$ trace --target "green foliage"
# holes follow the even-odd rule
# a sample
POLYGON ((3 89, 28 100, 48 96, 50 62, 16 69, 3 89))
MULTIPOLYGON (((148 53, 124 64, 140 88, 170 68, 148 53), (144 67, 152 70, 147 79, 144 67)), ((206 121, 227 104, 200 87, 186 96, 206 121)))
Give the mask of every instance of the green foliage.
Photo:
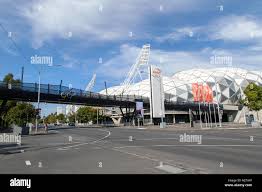
MULTIPOLYGON (((16 107, 17 103, 16 101, 7 101, 7 102, 3 107, 0 112, 0 122, 2 122, 2 120, 6 121, 6 118, 7 120, 10 116, 10 112, 8 118, 7 116, 8 112, 13 108, 16 107)), ((3 78, 3 82, 7 83, 18 84, 22 81, 18 80, 20 79, 16 79, 15 81, 13 74, 10 73, 8 74, 3 78)), ((2 105, 3 101, 0 100, 0 105, 2 105)), ((9 124, 11 123, 7 121, 7 124, 9 124)), ((22 120, 18 120, 21 121, 22 124, 22 120)), ((2 125, 1 123, 0 128, 2 125)))
POLYGON ((65 123, 66 122, 66 118, 64 114, 60 114, 56 116, 56 119, 61 123, 65 123))
MULTIPOLYGON (((7 101, 6 105, 5 106, 5 107, 2 112, 2 116, 5 116, 6 114, 9 110, 17 105, 17 102, 15 101, 7 101)), ((8 74, 3 78, 3 82, 10 83, 20 83, 20 80, 16 79, 16 81, 13 77, 13 74, 10 73, 8 74)), ((3 101, 1 99, 0 101, 0 105, 1 105, 3 101)))
POLYGON ((64 123, 66 122, 66 118, 64 114, 61 114, 57 115, 56 113, 52 113, 48 115, 45 119, 45 123, 53 124, 58 122, 57 121, 60 123, 64 123))
POLYGON ((83 107, 79 108, 76 114, 76 119, 77 117, 78 122, 83 123, 87 123, 91 121, 94 123, 98 122, 97 121, 97 117, 98 119, 98 121, 101 122, 104 120, 105 120, 105 116, 101 115, 102 114, 97 113, 97 109, 95 108, 90 107, 86 106, 87 107, 83 107))
POLYGON ((82 107, 78 109, 77 114, 77 120, 81 123, 88 123, 90 121, 95 121, 96 117, 97 114, 96 109, 89 107, 82 107))
POLYGON ((12 73, 9 73, 4 77, 3 82, 10 83, 14 83, 14 84, 22 82, 18 79, 14 79, 14 77, 12 73))
MULTIPOLYGON (((6 114, 11 108, 16 106, 17 102, 15 101, 7 101, 7 102, 3 109, 2 110, 4 111, 1 111, 1 114, 3 118, 6 114)), ((0 107, 3 101, 1 99, 0 102, 0 107)))
POLYGON ((73 114, 69 114, 67 117, 69 122, 75 122, 76 114, 74 112, 73 114))
POLYGON ((257 85, 254 83, 250 83, 246 88, 244 91, 246 98, 245 99, 241 101, 241 103, 247 106, 251 110, 258 111, 262 109, 262 87, 257 85))
POLYGON ((51 124, 52 122, 52 124, 57 122, 57 119, 56 114, 50 113, 52 114, 50 114, 45 118, 45 122, 51 124))
MULTIPOLYGON (((52 113, 48 115, 45 119, 45 122, 48 123, 56 123, 57 121, 57 119, 60 123, 71 122, 75 122, 76 119, 79 123, 87 123, 91 121, 93 121, 93 123, 96 123, 97 121, 97 110, 96 108, 88 107, 80 107, 76 113, 70 114, 67 116, 63 115, 65 114, 61 114, 57 115, 55 112, 54 114, 52 113)), ((100 122, 105 119, 105 117, 101 115, 98 115, 98 118, 99 122, 100 122)))
POLYGON ((8 122, 10 124, 15 124, 19 126, 23 126, 26 125, 27 122, 33 122, 33 119, 34 121, 36 115, 35 113, 35 109, 33 105, 32 104, 24 103, 18 103, 17 105, 8 110, 7 114, 5 115, 4 120, 8 122))

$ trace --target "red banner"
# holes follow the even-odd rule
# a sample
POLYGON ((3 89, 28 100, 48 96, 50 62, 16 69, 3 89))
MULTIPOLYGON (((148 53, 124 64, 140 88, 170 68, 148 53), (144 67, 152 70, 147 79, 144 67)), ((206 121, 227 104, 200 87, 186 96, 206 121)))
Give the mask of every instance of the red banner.
POLYGON ((211 88, 207 85, 200 84, 196 83, 193 83, 192 86, 192 91, 194 99, 194 102, 213 102, 213 93, 211 88))
POLYGON ((198 83, 192 83, 192 91, 194 99, 194 102, 198 102, 200 97, 198 95, 198 83))
POLYGON ((205 87, 204 91, 205 89, 204 93, 205 91, 205 100, 204 101, 209 103, 213 102, 213 93, 211 88, 207 85, 203 86, 205 87))

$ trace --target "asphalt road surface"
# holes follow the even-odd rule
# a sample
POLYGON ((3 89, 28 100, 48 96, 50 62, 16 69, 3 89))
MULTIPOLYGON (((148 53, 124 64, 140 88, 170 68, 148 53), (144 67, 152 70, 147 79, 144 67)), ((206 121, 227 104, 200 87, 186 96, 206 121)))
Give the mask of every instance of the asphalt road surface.
POLYGON ((22 137, 22 144, 20 147, 16 146, 2 146, 0 153, 0 173, 15 173, 28 174, 62 173, 112 174, 174 174, 208 174, 213 173, 217 174, 228 173, 236 174, 241 173, 262 173, 262 129, 260 128, 209 130, 178 130, 123 128, 74 128, 51 130, 48 135, 38 135, 22 137), (201 136, 201 143, 194 140, 190 142, 182 142, 181 138, 184 134, 194 136, 201 136))

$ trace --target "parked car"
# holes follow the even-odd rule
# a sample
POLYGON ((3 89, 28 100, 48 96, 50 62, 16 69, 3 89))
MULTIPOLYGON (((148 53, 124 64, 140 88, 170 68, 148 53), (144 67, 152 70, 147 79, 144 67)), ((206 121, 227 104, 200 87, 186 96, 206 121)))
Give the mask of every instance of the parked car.
POLYGON ((68 123, 69 126, 75 126, 75 123, 73 122, 68 123))

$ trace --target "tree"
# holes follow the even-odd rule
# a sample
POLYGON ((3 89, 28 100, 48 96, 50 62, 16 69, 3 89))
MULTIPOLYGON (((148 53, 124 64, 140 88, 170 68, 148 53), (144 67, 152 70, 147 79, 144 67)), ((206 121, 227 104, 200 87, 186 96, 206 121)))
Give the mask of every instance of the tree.
MULTIPOLYGON (((20 80, 18 79, 15 80, 12 73, 8 73, 3 79, 3 82, 8 83, 20 83, 20 80)), ((9 109, 13 108, 12 107, 16 106, 17 102, 15 101, 7 101, 6 105, 2 112, 2 115, 5 115, 9 109)), ((3 102, 2 99, 1 101, 0 99, 0 106, 3 102)))
POLYGON ((77 120, 81 123, 87 123, 91 121, 95 121, 97 113, 96 115, 96 109, 89 107, 82 107, 78 109, 77 114, 77 120))
POLYGON ((50 114, 45 118, 45 122, 50 124, 51 123, 56 123, 57 119, 56 114, 50 113, 52 114, 50 114))
MULTIPOLYGON (((4 122, 5 117, 7 114, 7 113, 9 110, 17 105, 17 102, 15 101, 7 101, 7 103, 6 104, 2 103, 5 101, 0 100, 0 106, 2 106, 4 107, 0 108, 0 128, 2 125, 5 126, 10 122, 4 122)), ((6 77, 3 78, 3 82, 7 83, 18 84, 20 83, 20 80, 18 79, 15 80, 13 75, 14 74, 10 73, 4 76, 6 77)))
POLYGON ((14 77, 12 73, 9 73, 4 77, 3 82, 8 83, 20 83, 22 82, 18 79, 14 79, 14 77))
POLYGON ((4 116, 5 121, 6 121, 10 124, 15 124, 19 126, 24 126, 29 122, 33 122, 34 118, 35 120, 36 113, 35 108, 32 104, 24 103, 18 103, 17 105, 8 110, 8 111, 5 117, 4 116))
POLYGON ((76 114, 77 113, 71 113, 73 114, 69 114, 67 117, 70 123, 71 122, 75 122, 76 114))
POLYGON ((90 107, 86 106, 87 107, 82 107, 78 109, 76 116, 77 120, 81 123, 87 123, 91 121, 95 123, 97 122, 97 117, 98 119, 98 121, 101 122, 104 120, 105 120, 105 116, 104 116, 101 114, 97 113, 97 109, 95 108, 90 107))
POLYGON ((257 113, 257 117, 259 121, 259 118, 258 111, 262 109, 262 87, 257 85, 254 83, 250 83, 246 88, 244 91, 246 98, 241 102, 245 105, 249 107, 248 108, 252 111, 256 111, 257 113))
POLYGON ((64 114, 60 113, 62 114, 57 115, 56 118, 60 123, 65 123, 66 122, 66 118, 64 114))

